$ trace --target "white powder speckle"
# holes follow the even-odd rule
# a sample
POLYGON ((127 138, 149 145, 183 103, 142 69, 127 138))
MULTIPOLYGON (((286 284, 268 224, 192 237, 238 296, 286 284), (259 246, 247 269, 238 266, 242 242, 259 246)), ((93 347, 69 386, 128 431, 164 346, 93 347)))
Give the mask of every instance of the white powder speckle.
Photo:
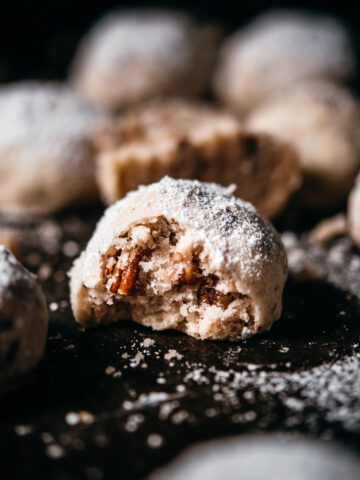
POLYGON ((55 444, 49 444, 46 449, 46 453, 50 458, 57 459, 61 458, 65 456, 65 451, 63 447, 59 445, 55 444))
POLYGON ((164 359, 169 361, 170 360, 174 358, 181 360, 183 357, 183 355, 176 351, 177 350, 171 349, 165 354, 164 355, 164 359))
POLYGON ((160 434, 154 433, 152 434, 150 434, 147 439, 147 445, 151 448, 155 449, 161 447, 163 443, 163 438, 160 434))

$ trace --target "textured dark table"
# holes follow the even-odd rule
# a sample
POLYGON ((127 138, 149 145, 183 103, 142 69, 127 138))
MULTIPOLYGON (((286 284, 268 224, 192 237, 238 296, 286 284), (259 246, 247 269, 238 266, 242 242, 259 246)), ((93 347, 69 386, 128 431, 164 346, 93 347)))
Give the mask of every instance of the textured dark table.
POLYGON ((291 276, 286 287, 283 315, 270 332, 243 343, 213 342, 199 341, 175 332, 157 333, 129 322, 85 332, 74 322, 69 305, 66 272, 72 262, 72 258, 85 244, 101 212, 101 207, 94 207, 92 212, 67 212, 59 217, 28 225, 19 232, 20 238, 26 238, 23 256, 25 264, 40 277, 48 298, 51 315, 48 344, 43 361, 26 386, 2 399, 0 413, 0 454, 1 476, 4 480, 19 478, 56 480, 142 478, 155 468, 166 463, 185 447, 195 441, 232 433, 271 431, 302 432, 312 437, 332 438, 357 449, 360 441, 360 317, 357 297, 346 292, 358 289, 350 276, 360 277, 359 256, 349 242, 341 240, 315 250, 314 258, 323 268, 327 257, 334 269, 310 281, 291 276))
MULTIPOLYGON (((315 280, 307 281, 296 275, 290 276, 286 289, 283 316, 269 333, 244 343, 201 342, 174 332, 157 333, 128 322, 97 330, 83 331, 74 321, 69 306, 66 273, 79 249, 83 248, 101 214, 101 207, 95 207, 92 212, 81 211, 71 212, 21 228, 21 235, 25 237, 22 260, 41 280, 48 298, 51 315, 47 348, 43 361, 24 387, 0 400, 0 479, 90 480, 140 478, 169 461, 185 447, 196 441, 234 433, 273 431, 303 433, 314 438, 334 439, 360 452, 360 315, 358 295, 360 295, 360 257, 352 245, 342 239, 324 247, 314 248, 305 243, 293 252, 295 257, 308 250, 311 261, 318 265, 320 273, 315 280)), ((112 0, 84 2, 65 0, 28 2, 4 0, 0 17, 0 81, 11 81, 26 78, 64 78, 79 38, 100 13, 118 3, 112 0)), ((199 2, 174 2, 173 6, 189 9, 200 18, 222 23, 225 33, 268 6, 265 1, 221 2, 203 0, 199 2)), ((301 2, 305 8, 327 9, 348 21, 354 34, 360 30, 357 2, 301 2)), ((304 224, 293 218, 291 228, 302 231, 304 224)), ((355 36, 355 46, 359 52, 359 38, 355 36)), ((139 5, 143 2, 134 1, 127 5, 139 5)), ((279 2, 287 6, 293 2, 279 2)))

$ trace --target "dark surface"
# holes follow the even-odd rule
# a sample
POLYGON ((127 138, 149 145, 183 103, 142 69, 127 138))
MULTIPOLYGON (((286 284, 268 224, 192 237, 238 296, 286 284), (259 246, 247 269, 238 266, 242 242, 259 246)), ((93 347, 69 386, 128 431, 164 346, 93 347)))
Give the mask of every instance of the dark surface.
MULTIPOLYGON (((100 206, 91 211, 68 212, 54 219, 35 222, 19 230, 27 245, 22 252, 23 263, 41 278, 51 310, 48 344, 43 361, 24 387, 2 399, 0 403, 0 479, 72 480, 84 478, 90 480, 140 478, 171 459, 184 448, 195 441, 235 433, 278 430, 304 433, 312 437, 332 438, 359 451, 360 441, 360 366, 359 353, 360 315, 358 298, 346 292, 360 293, 356 279, 360 277, 357 251, 350 247, 338 265, 310 282, 291 276, 286 288, 283 316, 269 333, 244 343, 203 342, 172 332, 155 333, 130 322, 85 332, 75 323, 69 307, 66 273, 77 250, 84 247, 102 210, 100 206), (90 412, 75 425, 71 425, 69 412, 90 412), (163 357, 172 348, 182 357, 169 360, 163 357), (156 342, 147 348, 142 345, 145 338, 156 342), (134 357, 140 352, 144 355, 137 366, 134 357), (151 448, 154 438, 162 443, 157 448, 151 448), (111 375, 104 371, 110 366, 115 368, 111 375)), ((2 0, 0 7, 0 82, 31 78, 64 78, 78 41, 97 16, 118 3, 110 0, 83 3, 79 0, 24 0, 18 1, 2 0)), ((269 6, 266 1, 218 2, 206 0, 197 2, 171 2, 172 6, 188 9, 200 19, 217 21, 227 33, 269 6)), ((333 13, 347 22, 354 36, 354 45, 358 48, 359 17, 356 2, 276 2, 281 6, 311 7, 333 13)), ((289 217, 280 227, 290 226, 298 232, 309 226, 308 216, 300 223, 294 217, 289 217)), ((336 244, 322 249, 314 260, 324 265, 336 244)), ((140 6, 143 2, 127 2, 129 6, 140 6)))
POLYGON ((340 365, 350 357, 360 366, 357 353, 360 330, 358 300, 322 277, 311 281, 300 281, 291 276, 286 287, 284 313, 269 333, 241 343, 199 341, 175 332, 156 333, 129 322, 85 332, 75 323, 69 307, 67 280, 62 272, 66 272, 77 249, 84 246, 102 209, 95 207, 93 212, 66 213, 58 218, 32 224, 19 232, 20 238, 26 238, 27 248, 22 251, 25 264, 42 278, 45 291, 52 311, 47 348, 44 358, 28 385, 2 400, 0 414, 0 456, 2 479, 104 479, 141 478, 173 457, 186 446, 195 441, 231 433, 278 430, 304 432, 313 437, 334 438, 357 449, 360 441, 360 426, 356 411, 360 411, 360 396, 356 383, 358 379, 355 373, 340 365), (71 426, 68 412, 91 412, 90 423, 83 421, 71 426), (324 375, 320 369, 324 367, 330 379, 323 389, 329 397, 321 404, 318 383, 324 375), (160 435, 161 444, 157 449, 150 446, 154 433, 160 435), (166 359, 164 355, 171 349, 177 350, 179 358, 166 359), (145 348, 143 339, 154 339, 154 344, 145 348), (334 363, 345 371, 330 373, 334 363), (137 362, 134 358, 140 351, 145 356, 137 362), (114 366, 113 374, 106 374, 105 369, 114 366), (47 272, 44 265, 52 265, 51 273, 47 272), (166 380, 159 384, 159 378, 166 380))
POLYGON ((347 24, 352 34, 355 48, 359 51, 360 9, 358 2, 353 1, 331 2, 323 0, 283 1, 270 2, 265 0, 223 0, 219 2, 215 0, 184 0, 151 2, 135 0, 122 1, 110 0, 89 0, 85 3, 81 0, 0 0, 0 82, 37 78, 42 79, 65 78, 68 72, 69 63, 82 36, 99 17, 109 10, 127 8, 155 7, 184 9, 201 21, 215 22, 220 25, 225 33, 229 33, 250 20, 256 15, 269 8, 283 8, 308 9, 328 13, 335 16, 347 24))

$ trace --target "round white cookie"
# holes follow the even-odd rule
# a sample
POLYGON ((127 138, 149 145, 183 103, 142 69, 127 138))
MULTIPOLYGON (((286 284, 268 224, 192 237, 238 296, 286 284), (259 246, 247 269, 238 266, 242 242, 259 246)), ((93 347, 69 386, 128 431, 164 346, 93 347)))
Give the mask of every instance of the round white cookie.
POLYGON ((185 95, 195 95, 201 93, 208 85, 219 36, 217 30, 210 26, 199 26, 189 17, 183 13, 148 9, 123 12, 115 12, 108 14, 96 24, 82 42, 74 60, 71 77, 73 85, 87 100, 110 109, 121 109, 155 96, 172 94, 185 95))
POLYGON ((46 342, 48 322, 48 312, 46 300, 34 276, 20 264, 10 252, 0 245, 0 391, 7 390, 10 384, 17 378, 21 377, 32 369, 42 357, 46 342))
POLYGON ((358 175, 354 186, 349 196, 348 205, 348 213, 347 217, 348 223, 348 230, 351 237, 357 246, 360 247, 360 175, 358 175))
POLYGON ((295 85, 278 96, 274 97, 254 110, 247 120, 247 127, 256 131, 269 133, 292 144, 298 152, 300 165, 304 176, 303 188, 300 193, 302 199, 307 206, 317 208, 324 208, 336 205, 345 200, 360 166, 360 111, 359 104, 347 90, 333 84, 321 81, 310 81, 295 85))
POLYGON ((60 83, 21 82, 0 87, 0 176, 1 180, 0 199, 0 213, 19 216, 49 214, 75 202, 84 201, 96 197, 97 191, 94 175, 95 165, 93 156, 90 149, 90 137, 95 126, 104 118, 104 114, 85 104, 67 87, 60 83))
POLYGON ((335 80, 344 80, 351 76, 355 69, 355 58, 348 35, 344 27, 333 18, 303 12, 273 11, 261 15, 246 27, 241 29, 225 41, 221 51, 219 63, 215 76, 214 84, 217 94, 232 108, 241 113, 248 111, 274 94, 281 94, 282 89, 297 81, 312 78, 321 78, 335 80))
POLYGON ((337 480, 341 478, 348 480, 357 480, 359 475, 360 461, 355 451, 338 442, 321 440, 300 436, 272 433, 274 434, 249 434, 218 438, 214 440, 196 443, 187 448, 166 466, 154 471, 146 480, 217 480, 222 477, 231 480, 283 480, 287 479, 296 480, 337 480))
POLYGON ((76 320, 86 327, 128 318, 157 330, 173 328, 202 339, 244 339, 269 328, 281 314, 282 293, 287 274, 286 253, 279 237, 269 222, 261 217, 252 205, 232 196, 228 190, 215 184, 164 177, 161 181, 138 189, 107 209, 86 249, 75 263, 70 273, 71 301, 76 320))

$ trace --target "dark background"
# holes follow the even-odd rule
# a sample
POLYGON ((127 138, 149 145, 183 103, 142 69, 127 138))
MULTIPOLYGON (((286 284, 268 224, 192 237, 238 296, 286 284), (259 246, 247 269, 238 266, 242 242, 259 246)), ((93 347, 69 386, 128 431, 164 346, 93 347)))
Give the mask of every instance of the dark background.
POLYGON ((222 25, 226 34, 262 11, 272 7, 285 7, 317 10, 330 13, 344 20, 349 26, 354 38, 355 47, 359 50, 358 32, 360 31, 360 5, 356 0, 349 2, 304 1, 300 2, 269 2, 258 0, 235 1, 225 0, 178 1, 158 2, 122 2, 111 0, 99 0, 93 1, 73 0, 0 0, 0 82, 31 78, 47 79, 52 78, 65 78, 69 63, 80 38, 98 17, 109 9, 130 7, 155 6, 176 8, 188 10, 198 19, 216 21, 222 25))

